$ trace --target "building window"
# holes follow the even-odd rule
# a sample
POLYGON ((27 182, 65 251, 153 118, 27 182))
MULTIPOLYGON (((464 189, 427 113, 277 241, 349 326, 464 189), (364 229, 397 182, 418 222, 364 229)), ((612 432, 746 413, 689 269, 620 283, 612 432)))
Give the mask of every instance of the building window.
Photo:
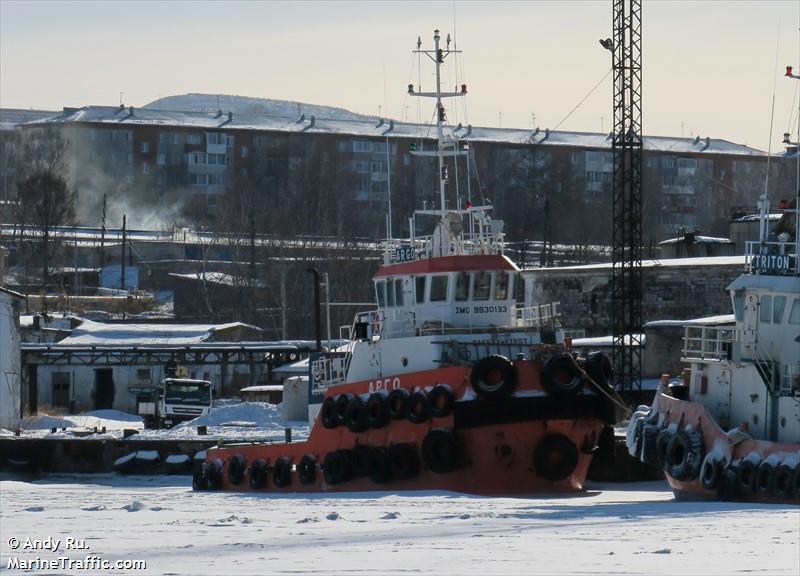
POLYGON ((149 368, 139 368, 136 373, 137 375, 137 380, 143 381, 147 381, 151 380, 151 372, 149 368))
POLYGON ((90 140, 95 141, 97 138, 97 130, 95 129, 91 129, 89 132, 90 140))
POLYGON ((52 380, 52 405, 56 407, 68 407, 69 403, 70 387, 70 372, 53 372, 51 376, 52 380))
POLYGON ((166 165, 166 154, 164 153, 160 153, 158 154, 157 163, 160 165, 166 165))
POLYGON ((249 150, 247 146, 242 146, 240 149, 240 156, 243 158, 247 158, 249 154, 249 150))
POLYGON ((149 151, 149 143, 147 142, 142 142, 141 145, 141 152, 144 153, 148 153, 149 151))
POLYGON ((150 171, 149 164, 143 161, 141 169, 143 175, 144 174, 149 174, 150 171))
POLYGON ((189 144, 193 145, 197 145, 202 143, 202 138, 200 134, 188 134, 186 138, 186 143, 189 144))

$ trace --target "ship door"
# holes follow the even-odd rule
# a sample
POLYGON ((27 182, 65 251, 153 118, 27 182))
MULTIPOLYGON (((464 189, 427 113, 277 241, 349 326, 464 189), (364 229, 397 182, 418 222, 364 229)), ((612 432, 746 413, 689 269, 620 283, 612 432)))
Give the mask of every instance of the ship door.
POLYGON ((95 410, 110 409, 113 407, 113 402, 115 393, 112 368, 95 369, 95 410))
POLYGON ((728 429, 731 424, 731 405, 732 383, 732 371, 728 369, 721 369, 717 376, 716 383, 713 390, 713 394, 715 394, 716 406, 715 415, 719 423, 724 429, 728 429))
POLYGON ((743 321, 740 337, 742 358, 751 359, 755 357, 755 352, 757 341, 759 312, 758 305, 758 298, 756 294, 748 294, 744 300, 743 321))

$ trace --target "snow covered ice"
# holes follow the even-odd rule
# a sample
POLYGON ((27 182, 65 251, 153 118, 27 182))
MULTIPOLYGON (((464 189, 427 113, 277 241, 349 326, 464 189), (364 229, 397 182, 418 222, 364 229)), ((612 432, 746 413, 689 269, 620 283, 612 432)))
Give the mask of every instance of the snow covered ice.
MULTIPOLYGON (((493 498, 438 492, 313 494, 293 495, 192 492, 189 477, 52 476, 29 483, 9 480, 0 481, 0 498, 3 571, 10 555, 49 558, 47 550, 11 552, 9 538, 84 538, 90 552, 108 560, 146 560, 147 568, 134 573, 187 575, 220 574, 382 574, 407 573, 439 575, 528 574, 712 574, 760 573, 797 575, 800 571, 800 508, 788 505, 675 501, 664 482, 594 485, 578 496, 542 495, 535 497, 493 498)), ((84 558, 88 550, 62 550, 55 554, 84 558)))

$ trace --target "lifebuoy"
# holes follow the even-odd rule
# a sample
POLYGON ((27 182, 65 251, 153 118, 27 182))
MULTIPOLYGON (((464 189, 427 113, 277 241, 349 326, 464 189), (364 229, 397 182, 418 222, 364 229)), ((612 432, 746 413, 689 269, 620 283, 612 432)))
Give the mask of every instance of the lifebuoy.
POLYGON ((700 480, 703 487, 708 490, 716 490, 720 483, 724 469, 724 461, 716 458, 716 456, 712 453, 708 453, 703 460, 700 470, 700 480))
POLYGON ((427 397, 424 392, 418 391, 411 394, 408 400, 408 405, 407 416, 409 421, 413 423, 422 423, 428 420, 430 411, 427 397))
POLYGON ((336 402, 334 398, 329 396, 323 402, 320 411, 322 423, 324 428, 329 429, 335 428, 338 424, 336 405, 336 402))
POLYGON ((381 393, 374 393, 369 396, 366 405, 367 419, 367 423, 370 428, 377 429, 382 428, 388 424, 391 417, 389 411, 386 397, 381 393))
POLYGON ((763 460, 758 466, 756 473, 755 488, 760 495, 768 497, 773 497, 774 493, 775 476, 776 468, 769 461, 763 460))
POLYGON ((422 446, 422 457, 426 468, 435 473, 442 474, 453 472, 462 466, 463 458, 463 450, 461 441, 456 432, 450 429, 433 429, 425 436, 422 446))
POLYGON ((792 499, 793 489, 792 483, 793 481, 794 471, 788 464, 781 464, 776 468, 774 477, 773 488, 773 493, 776 499, 792 499))
POLYGON ((193 474, 193 483, 192 481, 193 490, 198 491, 203 491, 208 490, 209 486, 208 477, 208 466, 206 462, 202 462, 195 467, 193 474))
POLYGON ((291 485, 291 460, 287 457, 281 457, 276 460, 273 471, 273 482, 276 487, 281 488, 291 485))
POLYGON ((402 480, 413 478, 418 474, 420 465, 416 449, 412 444, 403 443, 401 444, 395 444, 389 447, 388 454, 391 464, 392 477, 402 480))
POLYGON ((560 353, 549 358, 545 364, 542 373, 542 384, 547 392, 554 396, 567 396, 576 394, 583 388, 583 382, 580 369, 574 357, 568 353, 560 353))
POLYGON ((350 451, 342 449, 327 454, 324 459, 323 464, 323 472, 325 480, 328 484, 335 485, 349 480, 352 476, 352 457, 350 451))
POLYGON ((666 472, 674 478, 680 481, 691 481, 697 478, 704 455, 702 436, 696 431, 688 432, 680 430, 673 435, 666 449, 666 472))
POLYGON ((249 484, 252 489, 260 489, 265 487, 267 483, 268 471, 268 466, 265 459, 257 459, 251 464, 249 472, 249 484))
POLYGON ((534 450, 534 466, 537 474, 553 482, 562 481, 571 475, 577 467, 579 456, 578 447, 567 437, 558 433, 545 435, 534 450))
POLYGON ((235 486, 241 484, 244 478, 246 467, 246 458, 241 454, 236 454, 229 459, 227 467, 227 471, 228 481, 235 486))
POLYGON ((224 465, 222 459, 214 459, 208 466, 207 470, 208 484, 209 489, 214 490, 219 490, 222 486, 222 478, 224 465))
POLYGON ((369 461, 370 453, 371 449, 367 446, 362 444, 357 444, 352 451, 352 471, 354 477, 363 477, 368 476, 370 472, 369 461))
POLYGON ((749 459, 743 459, 739 465, 737 476, 737 486, 738 492, 747 495, 755 493, 757 485, 757 470, 760 463, 749 459))
POLYGON ((398 420, 405 419, 408 407, 408 400, 409 394, 407 390, 400 388, 391 391, 387 398, 387 406, 391 420, 398 420))
POLYGON ((353 396, 348 403, 345 415, 345 422, 348 428, 351 432, 358 433, 367 429, 368 425, 368 416, 365 403, 357 396, 353 396))
POLYGON ((517 381, 516 368, 510 360, 504 356, 493 354, 480 359, 473 366, 470 377, 471 385, 478 395, 487 399, 495 399, 510 395, 516 387, 517 381))
POLYGON ((337 396, 335 399, 336 416, 337 424, 342 425, 346 425, 346 416, 348 407, 350 402, 354 397, 352 393, 344 393, 337 396))
POLYGON ((316 478, 316 460, 313 455, 305 454, 301 459, 297 466, 298 478, 302 484, 310 484, 314 482, 316 478))
POLYGON ((452 391, 448 385, 436 385, 429 394, 428 401, 430 412, 433 417, 445 417, 449 416, 452 410, 454 402, 454 396, 452 391))
POLYGON ((392 478, 392 467, 390 458, 388 453, 388 449, 384 447, 375 447, 370 450, 368 454, 368 458, 369 476, 372 481, 377 484, 381 484, 389 482, 392 478))

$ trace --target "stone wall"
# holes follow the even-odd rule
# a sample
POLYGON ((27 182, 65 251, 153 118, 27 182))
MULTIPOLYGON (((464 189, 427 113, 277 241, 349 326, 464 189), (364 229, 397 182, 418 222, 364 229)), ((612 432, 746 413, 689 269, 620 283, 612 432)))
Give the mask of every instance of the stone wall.
MULTIPOLYGON (((658 320, 683 320, 732 313, 732 305, 726 288, 743 270, 743 259, 739 257, 702 258, 702 264, 691 259, 677 260, 649 261, 642 264, 643 292, 642 323, 658 320)), ((611 266, 607 264, 573 267, 524 270, 527 296, 534 302, 545 303, 559 301, 562 325, 569 329, 584 329, 587 336, 603 336, 611 334, 611 266)))

